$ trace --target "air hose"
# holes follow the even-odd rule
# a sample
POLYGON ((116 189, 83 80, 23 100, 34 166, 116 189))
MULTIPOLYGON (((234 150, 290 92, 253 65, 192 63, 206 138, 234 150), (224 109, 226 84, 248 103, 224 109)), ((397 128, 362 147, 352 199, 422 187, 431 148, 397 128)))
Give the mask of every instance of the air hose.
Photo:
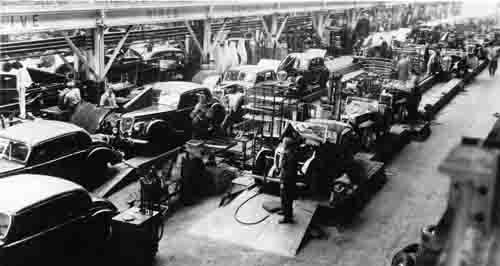
POLYGON ((268 214, 262 218, 256 221, 249 222, 245 221, 242 221, 242 220, 238 218, 238 213, 241 208, 252 199, 262 193, 260 191, 258 192, 247 199, 241 203, 235 211, 233 216, 235 220, 239 223, 243 225, 256 225, 263 222, 264 221, 268 218, 269 218, 271 214, 268 214))

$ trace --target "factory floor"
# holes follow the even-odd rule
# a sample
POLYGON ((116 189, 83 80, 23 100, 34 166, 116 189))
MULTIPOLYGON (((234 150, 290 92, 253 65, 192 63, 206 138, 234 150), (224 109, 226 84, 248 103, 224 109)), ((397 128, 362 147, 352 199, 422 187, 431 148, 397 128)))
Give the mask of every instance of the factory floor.
POLYGON ((438 114, 432 128, 433 133, 429 139, 424 142, 413 142, 406 146, 386 167, 388 182, 353 220, 351 224, 336 226, 321 226, 328 236, 323 239, 312 239, 304 243, 295 258, 289 258, 237 246, 231 244, 192 236, 187 232, 192 224, 216 208, 220 197, 210 198, 195 206, 180 208, 166 223, 165 235, 161 242, 156 265, 266 265, 341 265, 345 266, 356 265, 384 266, 390 264, 391 257, 398 249, 418 240, 421 227, 425 225, 435 223, 445 209, 449 179, 437 171, 437 167, 450 149, 459 142, 462 136, 485 137, 491 128, 496 119, 493 114, 500 111, 500 89, 496 85, 500 80, 498 75, 492 80, 485 70, 460 94, 438 114))

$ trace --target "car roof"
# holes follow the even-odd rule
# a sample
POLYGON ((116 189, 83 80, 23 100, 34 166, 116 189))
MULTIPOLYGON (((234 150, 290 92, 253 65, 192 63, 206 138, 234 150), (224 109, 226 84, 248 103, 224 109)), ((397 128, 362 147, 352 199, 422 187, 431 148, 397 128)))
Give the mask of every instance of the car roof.
POLYGON ((184 52, 183 50, 173 47, 170 46, 166 47, 153 47, 152 51, 151 52, 147 52, 143 54, 144 59, 148 60, 155 55, 159 53, 168 52, 184 52))
POLYGON ((235 66, 230 68, 229 71, 234 71, 247 72, 251 72, 258 73, 264 71, 269 71, 273 70, 272 68, 268 68, 256 65, 238 65, 240 66, 235 66))
POLYGON ((152 87, 153 89, 166 90, 175 90, 181 93, 183 93, 192 90, 205 88, 207 87, 203 85, 198 83, 181 81, 169 81, 165 82, 158 82, 147 85, 144 87, 152 87))
POLYGON ((0 137, 6 138, 28 144, 29 146, 33 146, 38 144, 41 142, 57 137, 71 133, 78 132, 86 132, 85 130, 73 124, 64 122, 50 120, 38 119, 36 120, 23 122, 19 124, 12 126, 0 131, 0 137))
POLYGON ((70 181, 55 177, 42 175, 26 174, 22 174, 1 178, 0 179, 0 213, 14 215, 32 206, 54 197, 74 191, 86 191, 83 187, 70 181))

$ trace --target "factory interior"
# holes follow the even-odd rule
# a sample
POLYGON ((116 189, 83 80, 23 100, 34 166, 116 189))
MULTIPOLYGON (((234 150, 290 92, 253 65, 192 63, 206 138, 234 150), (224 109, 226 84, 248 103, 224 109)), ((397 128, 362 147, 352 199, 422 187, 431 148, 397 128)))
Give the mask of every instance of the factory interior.
POLYGON ((495 0, 419 0, 415 1, 273 0, 0 0, 0 266, 42 265, 123 266, 211 265, 274 266, 500 266, 500 181, 500 113, 500 74, 495 76, 500 53, 500 3, 495 0))

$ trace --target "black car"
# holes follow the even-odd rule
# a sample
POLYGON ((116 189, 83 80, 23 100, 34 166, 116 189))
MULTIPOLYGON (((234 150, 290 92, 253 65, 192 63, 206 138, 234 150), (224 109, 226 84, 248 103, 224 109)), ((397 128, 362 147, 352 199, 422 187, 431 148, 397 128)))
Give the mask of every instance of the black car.
POLYGON ((225 116, 225 108, 217 101, 212 96, 211 91, 202 85, 190 82, 174 81, 170 82, 160 82, 152 84, 152 89, 156 94, 156 102, 149 106, 125 113, 120 118, 120 126, 118 130, 121 139, 126 140, 139 145, 145 145, 153 150, 162 149, 180 144, 191 137, 192 129, 192 125, 190 114, 198 102, 199 96, 201 94, 205 95, 210 108, 214 115, 214 122, 220 124, 225 116))
POLYGON ((65 178, 75 182, 91 190, 105 182, 104 177, 109 165, 119 162, 121 158, 120 154, 104 143, 94 142, 88 133, 83 129, 70 123, 46 120, 36 120, 21 123, 0 131, 0 178, 16 174, 26 173, 43 174, 65 178))
POLYGON ((277 69, 278 73, 283 71, 287 74, 287 78, 297 83, 298 86, 304 88, 311 85, 320 87, 321 88, 326 88, 329 75, 329 71, 325 64, 325 51, 321 49, 309 49, 302 53, 292 53, 290 54, 282 60, 277 69))
POLYGON ((117 212, 116 207, 108 201, 91 196, 83 187, 67 180, 43 175, 21 174, 0 179, 0 260, 2 265, 10 266, 15 265, 59 265, 64 259, 71 258, 70 265, 79 265, 79 258, 88 258, 89 254, 93 255, 103 251, 111 235, 111 219, 117 212))

